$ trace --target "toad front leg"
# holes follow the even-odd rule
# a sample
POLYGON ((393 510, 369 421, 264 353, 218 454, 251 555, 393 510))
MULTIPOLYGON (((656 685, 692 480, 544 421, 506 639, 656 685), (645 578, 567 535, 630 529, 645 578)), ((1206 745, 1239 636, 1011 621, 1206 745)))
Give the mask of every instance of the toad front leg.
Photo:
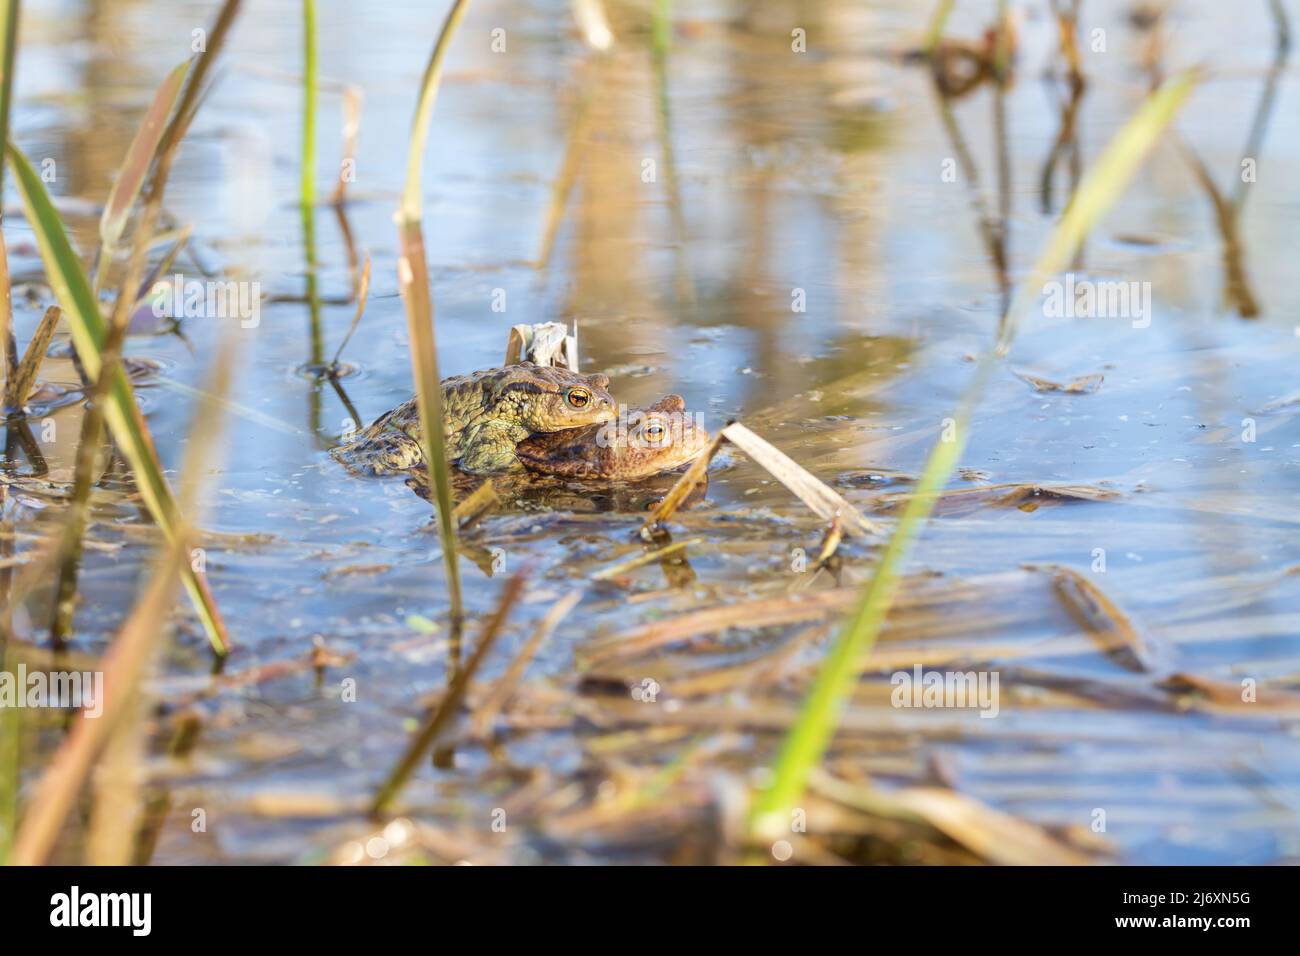
POLYGON ((499 419, 494 419, 470 427, 461 435, 459 467, 462 471, 472 474, 492 474, 510 470, 521 467, 516 455, 516 445, 532 434, 524 427, 515 422, 499 419))
POLYGON ((419 443, 407 434, 395 428, 383 428, 352 443, 333 450, 331 454, 355 474, 381 476, 407 471, 423 463, 423 452, 419 443))

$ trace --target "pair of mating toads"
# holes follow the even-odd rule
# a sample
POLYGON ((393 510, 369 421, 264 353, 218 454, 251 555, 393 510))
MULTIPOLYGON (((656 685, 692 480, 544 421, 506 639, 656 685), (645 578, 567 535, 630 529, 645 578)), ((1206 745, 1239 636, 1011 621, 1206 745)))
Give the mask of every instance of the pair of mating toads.
MULTIPOLYGON (((448 378, 441 383, 447 457, 465 474, 491 475, 523 470, 559 478, 604 481, 634 481, 678 468, 696 458, 709 444, 709 433, 687 413, 681 396, 670 394, 652 406, 621 416, 604 374, 583 375, 564 369, 525 362, 448 378)), ((373 476, 423 470, 423 432, 417 401, 414 397, 381 416, 354 439, 334 449, 332 454, 352 471, 373 476)))

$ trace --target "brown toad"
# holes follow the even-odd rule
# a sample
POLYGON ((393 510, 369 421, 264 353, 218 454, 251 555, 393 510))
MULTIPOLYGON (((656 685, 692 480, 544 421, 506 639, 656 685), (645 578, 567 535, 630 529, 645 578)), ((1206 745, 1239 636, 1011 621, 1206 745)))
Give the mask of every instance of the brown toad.
POLYGON ((533 436, 518 445, 516 452, 519 461, 531 471, 563 478, 603 481, 635 481, 679 468, 698 457, 710 443, 709 433, 686 410, 682 397, 671 393, 652 406, 629 413, 626 420, 533 436))

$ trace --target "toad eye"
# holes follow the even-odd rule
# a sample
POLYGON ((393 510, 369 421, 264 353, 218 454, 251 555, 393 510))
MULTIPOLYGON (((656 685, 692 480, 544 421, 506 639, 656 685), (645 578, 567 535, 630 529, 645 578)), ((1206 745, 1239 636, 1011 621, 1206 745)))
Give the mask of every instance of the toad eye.
POLYGON ((567 401, 572 407, 580 409, 588 407, 592 401, 592 394, 590 390, 582 387, 573 387, 567 391, 566 396, 567 401))
POLYGON ((661 423, 652 421, 647 423, 642 430, 642 437, 648 442, 657 444, 663 440, 667 433, 665 426, 661 423))

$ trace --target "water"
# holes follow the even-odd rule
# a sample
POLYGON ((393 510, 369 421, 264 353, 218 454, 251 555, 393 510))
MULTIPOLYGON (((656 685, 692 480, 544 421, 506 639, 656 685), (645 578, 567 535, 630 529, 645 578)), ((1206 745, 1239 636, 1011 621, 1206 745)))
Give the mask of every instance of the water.
MULTIPOLYGON (((444 375, 499 364, 510 324, 578 320, 585 371, 609 370, 619 399, 640 406, 675 390, 714 427, 738 417, 867 512, 881 493, 906 491, 996 328, 1006 288, 1030 269, 1073 182, 1067 155, 1043 190, 1042 168, 1061 127, 1069 89, 1045 79, 1054 27, 1040 12, 1022 24, 1018 79, 1000 103, 989 85, 944 107, 925 69, 886 54, 916 42, 924 16, 910 4, 703 4, 681 14, 662 99, 638 13, 611 6, 618 50, 604 61, 583 51, 563 2, 473 7, 453 47, 425 164, 425 225, 444 375), (574 177, 545 267, 549 211, 566 167, 574 177), (1005 279, 979 222, 1004 220, 1005 279), (506 27, 507 52, 491 52, 491 29, 506 27), (792 28, 807 30, 807 53, 790 51, 792 28)), ((1176 650, 1178 671, 1294 694, 1300 658, 1295 495, 1300 434, 1293 397, 1300 297, 1290 275, 1298 201, 1295 66, 1274 71, 1271 20, 1205 2, 1180 4, 1164 65, 1208 64, 1213 73, 1079 256, 1078 279, 1149 283, 1151 312, 1138 318, 1051 318, 1032 302, 1010 360, 983 400, 961 463, 984 481, 1106 486, 1116 499, 943 511, 926 530, 910 570, 941 577, 931 634, 887 630, 880 649, 898 655, 853 706, 880 727, 862 766, 884 784, 922 781, 937 761, 964 793, 1041 824, 1089 829, 1101 808, 1119 858, 1147 862, 1269 862, 1295 858, 1298 743, 1286 710, 1180 713, 1171 698, 1094 649, 1029 563, 1083 570, 1139 625, 1176 650), (1000 720, 883 707, 888 673, 937 640, 1005 672, 1000 720), (1226 301, 1223 245, 1211 203, 1178 141, 1198 156, 1226 196, 1241 188, 1242 261, 1261 314, 1246 320, 1226 301), (1096 393, 1037 392, 1011 369, 1059 382, 1102 374, 1096 393), (1257 155, 1242 155, 1271 74, 1274 98, 1257 155), (1239 187, 1242 158, 1256 159, 1257 181, 1239 187), (1130 695, 1099 702, 1088 685, 1130 695)), ((159 691, 171 711, 194 709, 205 728, 191 757, 150 762, 171 802, 153 858, 159 862, 299 860, 326 853, 366 828, 357 812, 395 761, 425 698, 446 687, 446 630, 422 637, 411 616, 446 622, 442 564, 427 505, 400 483, 349 477, 325 453, 354 417, 335 390, 302 369, 333 354, 353 318, 346 247, 331 209, 317 210, 322 351, 312 355, 309 307, 298 301, 264 302, 259 326, 234 333, 242 353, 206 514, 208 575, 237 647, 227 675, 307 655, 316 637, 348 663, 255 683, 212 683, 203 639, 185 606, 159 691), (277 794, 325 799, 325 809, 266 809, 277 794), (189 826, 195 806, 220 823, 199 834, 189 826)), ((406 793, 407 813, 480 839, 492 811, 527 779, 586 784, 614 730, 574 718, 571 707, 594 706, 574 678, 574 648, 676 610, 784 593, 794 548, 816 549, 820 523, 762 470, 730 451, 713 468, 707 501, 686 521, 692 582, 679 589, 652 563, 623 590, 592 588, 527 671, 553 694, 550 725, 512 729, 498 745, 461 744, 439 770, 426 765, 406 793)), ((280 298, 302 295, 304 264, 298 209, 300 27, 295 3, 250 2, 172 176, 166 209, 178 223, 192 223, 202 261, 280 298)), ((25 6, 14 124, 16 141, 36 163, 48 156, 81 249, 93 250, 97 209, 156 84, 211 14, 206 3, 25 6)), ((411 395, 405 318, 397 290, 393 223, 416 87, 442 14, 416 3, 367 8, 319 5, 321 78, 361 89, 365 103, 346 218, 373 269, 368 308, 344 358, 358 370, 340 383, 364 423, 411 395)), ((473 621, 495 606, 504 572, 535 567, 527 599, 483 673, 500 674, 549 605, 596 570, 632 554, 637 513, 494 513, 479 526, 461 570, 473 621)), ((1089 3, 1081 28, 1087 77, 1075 128, 1084 165, 1140 103, 1148 86, 1125 3, 1089 3)), ((131 604, 149 554, 137 508, 106 495, 90 537, 122 548, 86 553, 73 648, 98 654, 131 604)), ((227 319, 185 320, 183 336, 134 336, 129 353, 160 363, 139 389, 164 463, 178 467, 197 390, 227 319)), ((671 688, 682 667, 745 661, 790 631, 766 630, 661 652, 629 666, 671 688)), ((341 159, 340 95, 322 90, 316 179, 327 196, 341 159)), ((778 740, 739 721, 734 747, 721 726, 718 765, 742 777, 778 740)), ((70 476, 79 408, 52 410, 56 437, 41 444, 55 481, 70 476)), ((58 521, 46 498, 13 489, 2 512, 6 530, 30 532, 58 521)), ((686 702, 753 712, 799 700, 799 684, 686 702)), ((620 859, 620 850, 560 836, 538 850, 529 837, 515 857, 620 859)), ((5 217, 15 283, 41 272, 26 224, 5 217)), ((680 753, 684 736, 617 754, 620 764, 653 769, 680 753)), ((19 636, 42 640, 47 596, 14 611, 19 636)), ((15 297, 20 345, 26 342, 50 296, 15 297)), ((849 543, 845 583, 865 579, 874 545, 849 543)), ((951 31, 973 37, 986 24, 963 6, 951 31)), ((42 379, 76 381, 68 362, 49 362, 42 379)), ((643 858, 670 858, 652 839, 643 858)))

